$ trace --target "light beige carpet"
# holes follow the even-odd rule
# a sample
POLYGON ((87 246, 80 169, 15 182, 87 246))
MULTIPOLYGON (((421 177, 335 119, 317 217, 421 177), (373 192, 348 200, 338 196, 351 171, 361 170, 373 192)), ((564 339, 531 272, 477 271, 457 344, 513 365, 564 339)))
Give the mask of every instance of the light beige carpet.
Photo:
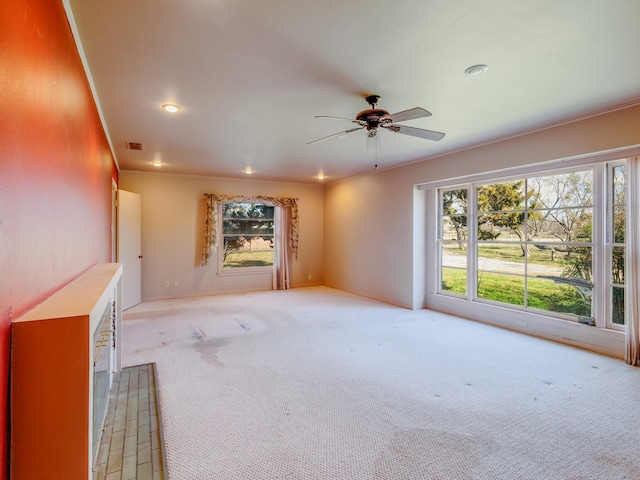
POLYGON ((403 480, 408 479, 564 479, 640 479, 640 369, 628 366, 622 361, 430 311, 409 311, 323 287, 143 303, 124 312, 124 360, 127 365, 156 362, 169 476, 170 480, 205 479, 403 480))

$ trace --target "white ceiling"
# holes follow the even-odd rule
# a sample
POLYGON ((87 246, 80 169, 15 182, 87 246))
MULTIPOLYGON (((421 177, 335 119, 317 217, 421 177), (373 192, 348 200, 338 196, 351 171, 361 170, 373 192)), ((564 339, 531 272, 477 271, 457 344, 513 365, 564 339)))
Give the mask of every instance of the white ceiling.
POLYGON ((382 130, 378 164, 384 169, 488 142, 640 100, 640 0, 108 0, 65 0, 70 6, 117 159, 121 169, 159 171, 151 162, 161 158, 164 172, 241 177, 245 168, 252 167, 254 178, 312 182, 321 170, 327 177, 324 182, 372 171, 376 156, 367 151, 365 131, 311 145, 306 142, 356 126, 348 121, 316 119, 314 114, 352 118, 367 107, 365 94, 380 94, 379 107, 393 113, 420 105, 434 114, 430 117, 410 121, 405 124, 447 133, 440 143, 382 130), (489 70, 481 76, 464 75, 464 69, 475 64, 488 64, 489 70), (178 103, 183 111, 170 115, 159 107, 165 103, 178 103), (126 142, 142 142, 144 151, 127 150, 126 142))

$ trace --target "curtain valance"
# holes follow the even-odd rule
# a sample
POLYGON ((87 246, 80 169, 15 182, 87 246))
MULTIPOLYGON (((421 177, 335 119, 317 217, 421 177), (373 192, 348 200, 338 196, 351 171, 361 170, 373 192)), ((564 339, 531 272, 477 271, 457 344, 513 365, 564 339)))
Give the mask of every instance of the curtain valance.
POLYGON ((213 249, 218 246, 219 238, 219 234, 217 225, 218 205, 226 203, 236 202, 257 203, 264 203, 276 206, 290 209, 290 220, 289 231, 285 233, 288 238, 288 245, 293 256, 297 259, 298 249, 298 235, 299 225, 297 199, 293 198, 261 196, 231 195, 210 194, 205 192, 204 196, 207 204, 204 236, 203 255, 202 265, 209 264, 213 249))

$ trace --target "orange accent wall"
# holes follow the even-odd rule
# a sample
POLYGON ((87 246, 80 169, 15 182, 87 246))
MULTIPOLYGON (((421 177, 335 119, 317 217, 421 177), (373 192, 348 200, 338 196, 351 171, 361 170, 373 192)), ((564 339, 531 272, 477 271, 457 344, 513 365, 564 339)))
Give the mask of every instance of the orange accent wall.
POLYGON ((119 177, 97 112, 61 0, 2 0, 0 7, 0 394, 0 479, 7 478, 8 460, 8 396, 10 323, 95 264, 110 261, 111 195, 111 179, 119 177))

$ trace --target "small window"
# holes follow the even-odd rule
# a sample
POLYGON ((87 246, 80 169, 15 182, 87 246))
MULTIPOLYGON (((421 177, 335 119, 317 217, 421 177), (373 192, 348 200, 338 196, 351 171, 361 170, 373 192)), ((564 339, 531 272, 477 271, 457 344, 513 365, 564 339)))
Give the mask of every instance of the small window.
POLYGON ((442 191, 440 195, 440 222, 438 231, 439 257, 439 292, 455 295, 465 296, 467 292, 467 246, 468 240, 467 213, 467 188, 460 189, 450 189, 442 191))
POLYGON ((610 253, 608 259, 610 273, 609 290, 609 327, 615 329, 624 330, 625 319, 624 308, 625 279, 626 229, 626 204, 625 195, 626 191, 625 172, 625 164, 620 162, 609 164, 608 175, 608 193, 609 199, 608 218, 607 243, 610 248, 610 253))
POLYGON ((275 207, 267 204, 238 202, 222 204, 221 215, 222 232, 221 239, 221 263, 223 271, 245 271, 249 269, 258 270, 273 266, 274 256, 274 221, 275 207))

